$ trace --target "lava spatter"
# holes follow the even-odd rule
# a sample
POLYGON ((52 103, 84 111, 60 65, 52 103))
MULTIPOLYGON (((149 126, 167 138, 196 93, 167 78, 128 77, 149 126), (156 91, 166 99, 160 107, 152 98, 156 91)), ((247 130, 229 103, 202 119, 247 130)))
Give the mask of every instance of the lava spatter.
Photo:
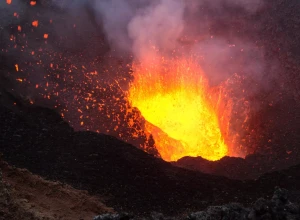
POLYGON ((224 130, 222 134, 221 128, 226 126, 220 125, 218 104, 220 101, 220 97, 212 92, 209 87, 204 74, 200 66, 195 63, 192 59, 178 58, 164 59, 145 65, 142 63, 133 65, 133 70, 134 80, 131 85, 128 98, 132 105, 140 110, 142 115, 146 120, 145 129, 153 135, 158 150, 163 159, 167 161, 173 161, 185 156, 200 156, 209 160, 217 160, 228 154, 228 147, 224 140, 224 130))

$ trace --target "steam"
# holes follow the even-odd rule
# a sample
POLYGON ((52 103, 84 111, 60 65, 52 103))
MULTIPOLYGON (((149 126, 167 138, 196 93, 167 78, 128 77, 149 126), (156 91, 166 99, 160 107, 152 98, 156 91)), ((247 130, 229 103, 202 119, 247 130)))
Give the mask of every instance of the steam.
POLYGON ((144 60, 148 57, 152 57, 154 56, 148 53, 152 51, 151 47, 156 47, 160 50, 166 51, 170 51, 174 50, 178 39, 181 35, 184 28, 183 14, 184 14, 185 5, 183 1, 166 0, 162 0, 159 4, 149 7, 145 9, 139 13, 132 19, 128 25, 128 32, 130 37, 133 41, 133 52, 138 60, 144 60))
MULTIPOLYGON (((212 36, 212 28, 218 28, 223 29, 222 23, 229 24, 234 21, 228 9, 235 10, 249 15, 258 11, 263 5, 262 0, 228 0, 224 1, 218 0, 210 1, 204 0, 198 1, 194 0, 186 1, 181 0, 131 1, 122 0, 114 1, 103 1, 95 1, 89 3, 94 4, 98 19, 104 22, 104 29, 112 47, 116 50, 126 51, 133 54, 135 59, 144 62, 150 57, 154 57, 159 50, 160 55, 165 56, 171 53, 175 50, 182 50, 183 46, 185 40, 189 41, 188 53, 198 54, 201 58, 199 61, 207 73, 212 85, 216 85, 227 79, 235 73, 241 73, 250 75, 256 81, 260 82, 262 72, 264 67, 264 63, 261 50, 253 50, 256 46, 244 36, 240 36, 239 33, 231 33, 231 37, 221 34, 212 36)), ((231 26, 229 31, 233 31, 231 26)))
MULTIPOLYGON (((189 1, 177 0, 157 0, 153 1, 147 0, 141 1, 115 0, 109 1, 105 0, 103 1, 89 1, 93 4, 99 19, 102 19, 106 33, 111 42, 115 48, 124 49, 128 49, 128 46, 124 46, 124 43, 131 46, 129 49, 133 51, 138 58, 141 51, 150 44, 160 48, 174 48, 179 45, 176 41, 182 36, 184 30, 195 28, 199 32, 204 32, 204 34, 210 30, 201 28, 205 22, 206 24, 208 20, 203 18, 208 15, 204 13, 199 15, 204 6, 210 9, 216 9, 222 17, 227 6, 243 10, 247 13, 255 13, 262 5, 262 0, 225 0, 227 1, 219 0, 210 1, 204 0, 197 1, 193 0, 189 1), (192 14, 192 19, 197 22, 191 23, 185 19, 192 14), (130 39, 132 43, 130 44, 130 39)), ((186 36, 191 33, 185 33, 186 36)), ((212 18, 216 16, 211 15, 212 18)))
MULTIPOLYGON (((254 42, 241 34, 230 25, 236 22, 236 16, 232 17, 232 10, 241 15, 250 15, 257 12, 263 5, 263 0, 191 0, 187 1, 181 0, 58 0, 52 0, 52 4, 65 11, 66 18, 62 24, 53 23, 54 30, 51 34, 61 39, 61 34, 73 39, 61 46, 69 50, 79 46, 88 47, 90 41, 89 36, 94 35, 103 28, 111 49, 116 54, 133 54, 134 59, 144 62, 148 59, 157 55, 166 56, 179 50, 198 55, 199 61, 203 67, 212 85, 218 85, 236 73, 245 74, 251 77, 260 84, 264 67, 263 51, 257 48, 254 42), (92 25, 91 18, 95 19, 96 25, 92 25), (77 27, 74 32, 73 24, 77 23, 77 27), (74 41, 74 33, 78 36, 74 41)), ((11 5, 7 5, 5 1, 1 2, 0 24, 1 28, 17 23, 18 19, 13 19, 11 15, 17 10, 21 18, 26 4, 20 0, 13 0, 11 5)), ((45 16, 54 20, 62 15, 58 13, 48 11, 45 16)), ((88 50, 84 53, 90 53, 90 56, 95 56, 97 52, 92 53, 98 45, 96 41, 92 50, 88 50)), ((48 48, 55 47, 48 41, 48 48)), ((1 32, 8 38, 9 33, 1 32)), ((34 40, 30 39, 30 43, 35 44, 34 40)), ((241 22, 247 22, 241 18, 241 22)))
MULTIPOLYGON (((80 9, 84 6, 88 6, 93 9, 92 11, 98 23, 104 30, 112 51, 116 51, 116 54, 122 54, 122 52, 133 55, 136 60, 146 62, 146 60, 157 55, 158 51, 161 56, 167 56, 176 50, 188 50, 187 53, 195 54, 199 56, 199 61, 207 74, 212 85, 216 85, 227 79, 235 73, 242 74, 246 74, 261 84, 262 73, 264 68, 263 50, 257 48, 254 41, 249 40, 246 35, 242 35, 239 31, 230 25, 238 22, 235 20, 240 18, 239 22, 243 22, 247 25, 245 17, 258 12, 262 8, 264 4, 263 0, 191 0, 187 1, 181 0, 103 0, 99 1, 95 0, 52 0, 56 5, 66 10, 70 13, 81 14, 80 9), (184 42, 188 42, 189 46, 185 47, 184 42), (234 12, 237 16, 232 16, 232 12, 234 12)), ((244 25, 241 23, 238 29, 244 25)))
MULTIPOLYGON (((133 55, 135 60, 144 62, 151 57, 162 56, 168 56, 175 51, 182 53, 195 54, 199 57, 199 61, 210 81, 211 85, 218 85, 236 73, 245 74, 264 87, 268 87, 267 82, 262 82, 262 77, 265 66, 263 55, 264 51, 256 47, 255 42, 247 38, 246 34, 242 35, 235 27, 230 26, 240 17, 232 16, 232 12, 241 16, 240 22, 248 23, 244 17, 258 12, 263 5, 263 0, 145 0, 52 0, 48 5, 54 5, 63 11, 50 10, 41 13, 45 21, 53 20, 52 30, 44 30, 51 32, 50 37, 58 39, 67 38, 59 47, 50 41, 47 42, 47 48, 60 51, 71 51, 80 48, 87 57, 91 58, 97 56, 101 48, 97 42, 96 36, 103 30, 112 51, 116 54, 124 54, 133 55), (77 28, 72 28, 75 23, 77 28), (65 19, 61 19, 64 15, 65 19)), ((13 0, 11 5, 7 5, 5 1, 1 1, 0 27, 12 26, 20 21, 11 15, 17 11, 21 19, 27 8, 25 1, 13 0)), ((45 78, 47 71, 39 68, 39 74, 30 79, 36 81, 45 78)), ((37 47, 41 41, 36 41, 37 36, 33 36, 27 41, 33 47, 37 47)), ((39 61, 40 57, 28 56, 23 54, 24 60, 39 61)), ((10 44, 9 33, 2 31, 1 33, 10 44)), ((46 1, 41 1, 41 4, 46 4, 46 1)), ((115 77, 112 72, 110 77, 115 77)), ((43 29, 39 27, 37 30, 43 29)))

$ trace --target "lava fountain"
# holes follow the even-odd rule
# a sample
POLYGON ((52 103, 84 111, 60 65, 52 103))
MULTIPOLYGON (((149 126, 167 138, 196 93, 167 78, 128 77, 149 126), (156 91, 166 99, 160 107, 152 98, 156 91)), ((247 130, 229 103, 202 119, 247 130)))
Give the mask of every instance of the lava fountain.
POLYGON ((220 159, 228 154, 228 145, 225 143, 226 139, 228 120, 224 115, 225 110, 220 108, 222 100, 221 90, 209 87, 208 82, 203 71, 200 66, 193 58, 172 58, 168 59, 164 58, 146 63, 135 63, 132 68, 134 79, 130 86, 128 98, 132 106, 138 108, 146 121, 145 126, 146 131, 153 135, 157 149, 164 160, 169 161, 174 161, 186 156, 199 156, 212 161, 220 159))

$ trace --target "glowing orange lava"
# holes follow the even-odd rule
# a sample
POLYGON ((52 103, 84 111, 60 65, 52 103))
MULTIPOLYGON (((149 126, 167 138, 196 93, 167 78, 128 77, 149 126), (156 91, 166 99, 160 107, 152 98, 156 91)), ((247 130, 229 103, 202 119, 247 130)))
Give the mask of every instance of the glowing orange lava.
POLYGON ((219 118, 217 106, 218 106, 219 97, 210 90, 201 68, 192 59, 188 60, 184 59, 176 59, 166 60, 162 59, 161 61, 152 63, 148 65, 134 64, 133 69, 134 80, 129 90, 129 100, 133 106, 138 108, 145 119, 146 119, 145 130, 153 135, 157 148, 163 159, 167 161, 174 161, 186 156, 200 156, 209 160, 217 160, 228 154, 228 148, 224 141, 221 129, 221 121, 219 118))

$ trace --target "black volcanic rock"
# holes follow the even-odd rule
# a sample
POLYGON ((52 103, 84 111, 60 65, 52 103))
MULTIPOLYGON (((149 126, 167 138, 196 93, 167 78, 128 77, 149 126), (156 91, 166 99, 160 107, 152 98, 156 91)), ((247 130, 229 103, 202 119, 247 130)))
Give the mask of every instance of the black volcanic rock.
POLYGON ((288 199, 288 193, 286 189, 277 188, 271 200, 267 200, 262 198, 258 199, 251 208, 245 208, 240 204, 231 204, 220 206, 216 206, 210 207, 205 211, 198 212, 190 214, 187 219, 192 220, 203 220, 226 219, 238 220, 247 219, 251 220, 270 219, 300 219, 299 204, 291 203, 288 199))
POLYGON ((120 214, 105 214, 94 217, 94 219, 92 220, 129 220, 133 218, 133 216, 126 213, 122 213, 120 214))
MULTIPOLYGON (((219 206, 211 206, 206 209, 207 210, 191 213, 186 216, 176 217, 166 217, 160 213, 153 214, 148 217, 142 218, 145 220, 221 220, 264 220, 268 219, 273 220, 296 220, 300 219, 300 215, 299 204, 290 202, 288 199, 288 191, 284 189, 277 188, 271 200, 260 198, 250 207, 245 207, 241 204, 237 203, 232 203, 219 206)), ((137 216, 125 214, 105 214, 94 217, 94 220, 116 220, 129 219, 136 220, 141 218, 137 216)))
POLYGON ((234 179, 238 179, 242 180, 247 179, 255 179, 265 173, 275 169, 276 170, 282 169, 286 168, 282 164, 274 162, 269 156, 265 155, 255 154, 247 155, 245 159, 241 158, 234 157, 230 157, 226 156, 217 161, 209 161, 200 157, 184 157, 175 162, 172 162, 174 165, 192 170, 223 176, 234 179))
POLYGON ((81 189, 85 189, 94 194, 99 194, 107 198, 107 204, 119 211, 127 211, 141 214, 156 211, 168 214, 178 214, 183 212, 200 210, 210 205, 217 205, 229 202, 240 202, 244 204, 250 204, 258 198, 264 196, 270 196, 277 185, 288 189, 296 195, 300 189, 300 166, 296 166, 286 170, 265 175, 255 181, 238 181, 187 170, 176 167, 162 160, 144 152, 111 136, 89 132, 74 132, 59 116, 55 111, 35 106, 31 106, 14 111, 0 104, 0 150, 3 154, 4 159, 13 165, 26 168, 35 173, 53 180, 59 180, 81 189))
POLYGON ((0 150, 3 154, 4 159, 13 165, 26 168, 35 173, 51 179, 63 181, 81 189, 85 189, 95 194, 101 194, 108 198, 107 203, 120 210, 131 211, 142 213, 154 210, 169 213, 177 213, 195 207, 202 208, 211 203, 223 202, 231 199, 231 194, 240 192, 241 182, 229 180, 225 178, 212 176, 175 167, 168 163, 144 152, 111 136, 89 132, 74 132, 60 117, 55 111, 35 106, 27 106, 14 111, 0 105, 0 150))

